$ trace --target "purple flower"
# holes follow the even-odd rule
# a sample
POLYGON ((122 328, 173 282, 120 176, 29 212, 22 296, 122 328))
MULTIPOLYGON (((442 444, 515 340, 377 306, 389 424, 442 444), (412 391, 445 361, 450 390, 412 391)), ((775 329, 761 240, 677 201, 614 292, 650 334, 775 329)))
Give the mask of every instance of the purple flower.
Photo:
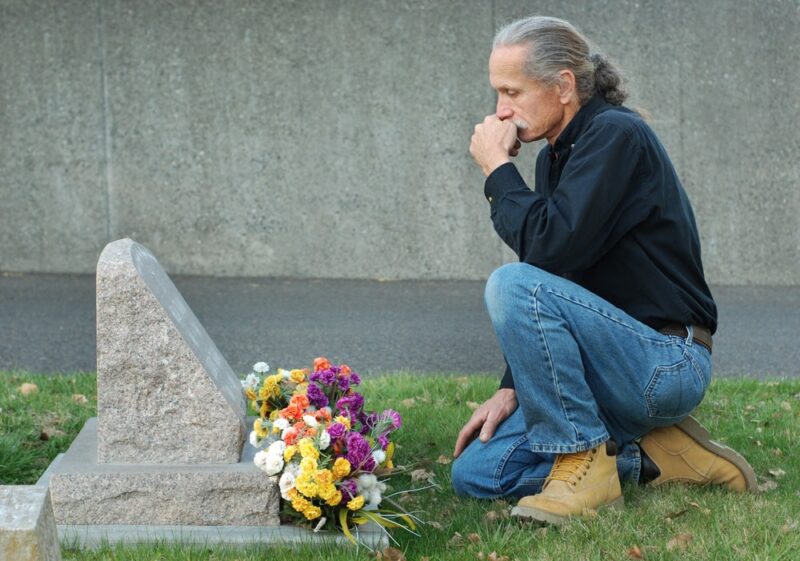
POLYGON ((367 440, 360 434, 356 432, 350 432, 347 437, 346 441, 347 449, 347 459, 350 463, 352 467, 352 471, 358 470, 368 458, 371 459, 371 448, 367 440))
POLYGON ((345 411, 351 419, 357 418, 364 404, 364 399, 362 395, 354 392, 341 398, 337 401, 336 406, 340 411, 345 411))
POLYGON ((361 383, 361 379, 359 375, 355 372, 351 372, 349 379, 351 384, 355 386, 355 385, 359 385, 361 383))
POLYGON ((389 433, 381 434, 378 438, 378 442, 383 450, 386 450, 390 442, 388 437, 387 434, 389 433))
POLYGON ((372 472, 376 467, 376 463, 373 457, 370 455, 361 467, 361 471, 372 472))
POLYGON ((398 430, 402 425, 402 417, 396 410, 388 409, 383 411, 381 415, 381 419, 386 419, 391 421, 392 430, 398 430))
POLYGON ((313 382, 317 382, 322 384, 328 386, 332 385, 336 379, 336 375, 332 368, 328 368, 330 369, 321 370, 313 372, 309 377, 309 380, 313 382))
POLYGON ((315 405, 318 409, 327 406, 329 403, 329 399, 322 390, 316 383, 310 383, 307 390, 307 396, 311 404, 315 405))
POLYGON ((342 437, 345 433, 347 429, 344 424, 338 423, 333 423, 327 427, 327 431, 331 438, 331 440, 336 440, 342 437))
POLYGON ((338 379, 338 385, 339 389, 343 392, 347 392, 350 387, 350 379, 347 377, 341 377, 339 378, 338 379))
POLYGON ((342 494, 342 503, 346 503, 357 495, 357 482, 353 479, 347 479, 342 481, 339 485, 339 489, 342 494))

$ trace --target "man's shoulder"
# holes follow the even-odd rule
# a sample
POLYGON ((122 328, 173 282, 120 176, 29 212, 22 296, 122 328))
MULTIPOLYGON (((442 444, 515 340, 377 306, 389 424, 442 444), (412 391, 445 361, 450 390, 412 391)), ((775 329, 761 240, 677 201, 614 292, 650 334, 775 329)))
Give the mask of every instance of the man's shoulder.
POLYGON ((647 118, 638 112, 623 106, 609 106, 605 109, 597 113, 592 120, 588 127, 594 127, 603 128, 612 133, 616 130, 619 134, 623 134, 631 139, 635 139, 644 144, 649 144, 658 137, 647 121, 647 118))

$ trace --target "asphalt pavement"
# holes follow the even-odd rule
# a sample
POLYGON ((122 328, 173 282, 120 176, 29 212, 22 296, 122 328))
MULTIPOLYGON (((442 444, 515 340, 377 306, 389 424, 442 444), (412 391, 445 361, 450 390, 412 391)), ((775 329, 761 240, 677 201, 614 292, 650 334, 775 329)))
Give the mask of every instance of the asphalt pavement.
MULTIPOLYGON (((500 376, 504 365, 483 304, 483 281, 424 281, 306 280, 188 277, 176 276, 173 281, 234 370, 244 374, 257 361, 290 368, 310 366, 314 357, 323 355, 335 362, 345 362, 361 374, 398 372, 477 373, 500 376)), ((0 369, 50 373, 95 371, 95 288, 93 275, 1 274, 0 279, 0 369)), ((716 376, 765 378, 800 377, 800 287, 736 287, 716 286, 711 288, 719 307, 720 327, 714 338, 714 367, 716 376)))

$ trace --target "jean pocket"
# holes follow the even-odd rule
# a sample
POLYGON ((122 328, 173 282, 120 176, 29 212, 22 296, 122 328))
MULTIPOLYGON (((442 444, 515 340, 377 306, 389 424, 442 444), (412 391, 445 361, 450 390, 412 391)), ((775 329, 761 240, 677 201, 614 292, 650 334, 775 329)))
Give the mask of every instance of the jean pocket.
POLYGON ((653 418, 669 419, 683 417, 692 412, 702 400, 705 392, 706 384, 693 359, 684 353, 683 359, 675 364, 656 367, 645 391, 645 397, 649 416, 653 418))

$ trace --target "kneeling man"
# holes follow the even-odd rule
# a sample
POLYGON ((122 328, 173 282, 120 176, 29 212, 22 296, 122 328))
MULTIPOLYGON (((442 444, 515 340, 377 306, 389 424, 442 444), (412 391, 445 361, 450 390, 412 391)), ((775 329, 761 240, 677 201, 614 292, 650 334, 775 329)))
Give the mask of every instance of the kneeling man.
POLYGON ((717 327, 717 309, 704 277, 697 229, 689 200, 662 144, 640 115, 622 106, 626 96, 617 70, 603 55, 590 52, 587 39, 569 23, 553 18, 533 17, 514 22, 497 32, 489 63, 490 83, 497 93, 496 112, 476 126, 469 151, 487 177, 484 190, 496 232, 519 256, 519 263, 505 265, 493 273, 486 284, 486 304, 508 368, 498 391, 476 411, 459 434, 454 453, 453 482, 457 494, 481 498, 520 497, 512 514, 554 524, 596 508, 622 505, 621 478, 655 486, 671 482, 722 485, 736 491, 756 490, 756 477, 747 462, 736 451, 710 440, 708 432, 689 415, 701 401, 711 378, 712 335, 717 327), (510 159, 518 153, 521 143, 547 139, 535 163, 535 190, 530 189, 510 159))

